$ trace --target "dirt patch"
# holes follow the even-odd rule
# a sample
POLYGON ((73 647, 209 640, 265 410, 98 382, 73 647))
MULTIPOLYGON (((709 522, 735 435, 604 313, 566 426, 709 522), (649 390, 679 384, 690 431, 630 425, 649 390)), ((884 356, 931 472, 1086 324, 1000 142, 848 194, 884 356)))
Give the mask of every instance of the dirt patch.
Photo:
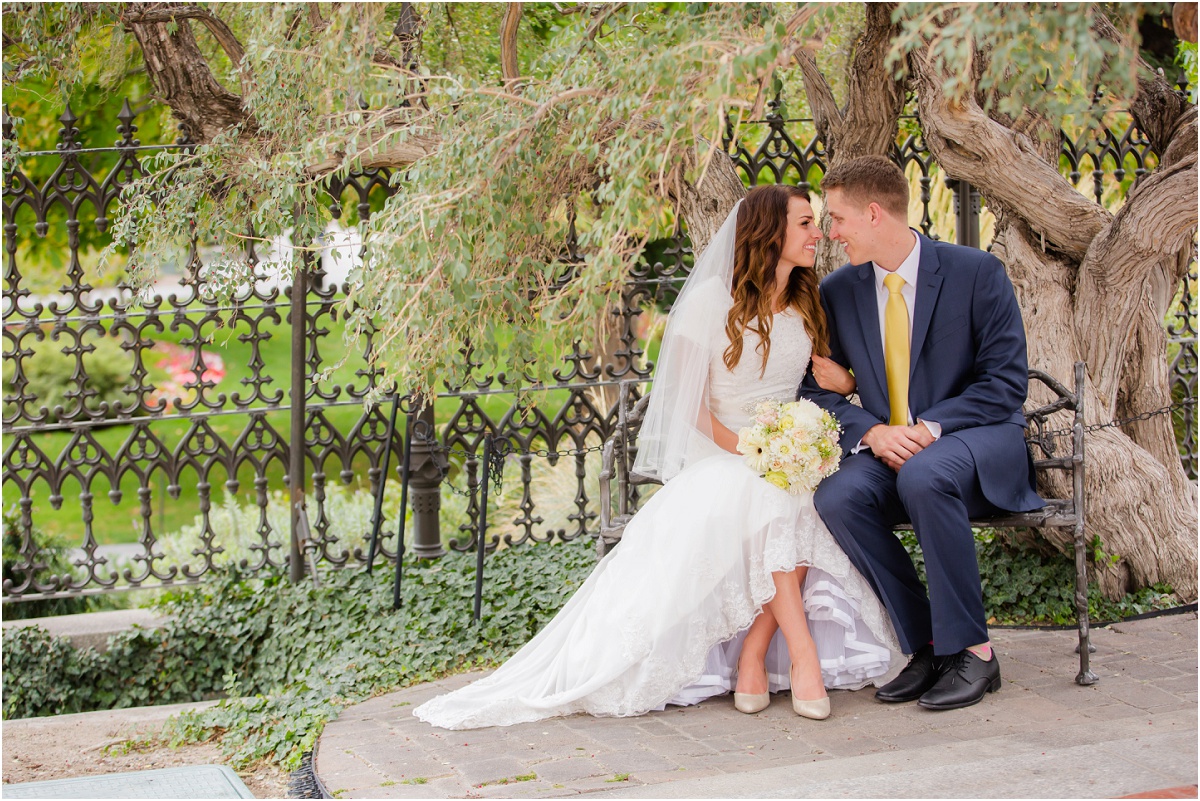
MULTIPOLYGON (((164 706, 9 721, 3 722, 3 784, 40 781, 176 767, 224 764, 224 759, 214 743, 188 744, 173 748, 160 736, 168 717, 198 705, 164 706)), ((287 792, 287 773, 273 765, 261 764, 248 769, 235 771, 257 798, 284 798, 287 792)))

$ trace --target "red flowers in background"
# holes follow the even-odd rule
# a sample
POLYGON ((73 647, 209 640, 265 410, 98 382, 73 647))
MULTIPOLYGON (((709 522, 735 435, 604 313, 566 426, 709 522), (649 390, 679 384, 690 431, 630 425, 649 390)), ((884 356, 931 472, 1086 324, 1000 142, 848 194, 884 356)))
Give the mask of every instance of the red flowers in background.
POLYGON ((151 396, 150 401, 165 400, 169 406, 175 399, 187 403, 193 398, 199 384, 215 386, 225 377, 226 372, 223 360, 218 354, 201 351, 199 355, 203 368, 198 380, 196 374, 197 352, 169 342, 160 342, 155 345, 152 350, 165 356, 154 365, 167 372, 168 378, 157 382, 155 391, 151 396))

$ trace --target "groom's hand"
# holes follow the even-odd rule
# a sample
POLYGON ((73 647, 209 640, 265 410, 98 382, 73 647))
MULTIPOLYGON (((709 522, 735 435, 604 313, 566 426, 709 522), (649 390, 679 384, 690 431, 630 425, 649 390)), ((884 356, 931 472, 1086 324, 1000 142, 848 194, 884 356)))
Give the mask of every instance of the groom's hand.
POLYGON ((927 426, 922 422, 918 422, 916 425, 906 427, 911 437, 920 444, 923 450, 937 440, 927 426))
POLYGON ((918 453, 934 441, 933 436, 923 424, 919 423, 913 426, 892 426, 880 424, 870 428, 862 438, 863 444, 870 448, 874 454, 890 468, 898 471, 909 458, 918 453))

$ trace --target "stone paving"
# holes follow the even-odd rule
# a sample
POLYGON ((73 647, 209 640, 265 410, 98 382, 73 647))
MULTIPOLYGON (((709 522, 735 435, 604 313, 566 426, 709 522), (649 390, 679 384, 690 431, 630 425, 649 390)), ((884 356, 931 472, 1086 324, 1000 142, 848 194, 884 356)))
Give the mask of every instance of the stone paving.
POLYGON ((1093 631, 1093 667, 1101 682, 1088 688, 1075 685, 1074 631, 993 630, 1005 686, 972 708, 934 713, 911 704, 887 705, 874 701, 871 690, 832 693, 833 717, 820 723, 795 716, 786 693, 775 697, 769 709, 753 717, 737 713, 729 696, 634 718, 567 717, 510 727, 457 732, 434 729, 412 717, 412 707, 484 674, 462 675, 380 696, 346 710, 321 736, 314 769, 329 791, 339 798, 487 797, 505 798, 558 797, 586 793, 632 797, 1107 797, 1197 784, 1197 616, 1189 613, 1118 624, 1093 631))

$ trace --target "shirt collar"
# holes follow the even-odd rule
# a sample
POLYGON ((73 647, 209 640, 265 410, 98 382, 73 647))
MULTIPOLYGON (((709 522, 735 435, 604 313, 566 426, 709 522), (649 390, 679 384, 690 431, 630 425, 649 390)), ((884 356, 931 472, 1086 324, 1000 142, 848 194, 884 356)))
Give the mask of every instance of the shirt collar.
MULTIPOLYGON (((896 271, 904 280, 907 285, 915 288, 918 277, 921 246, 920 236, 913 232, 915 243, 911 251, 901 264, 896 271)), ((877 290, 881 292, 885 291, 883 280, 890 273, 872 262, 877 290)))

